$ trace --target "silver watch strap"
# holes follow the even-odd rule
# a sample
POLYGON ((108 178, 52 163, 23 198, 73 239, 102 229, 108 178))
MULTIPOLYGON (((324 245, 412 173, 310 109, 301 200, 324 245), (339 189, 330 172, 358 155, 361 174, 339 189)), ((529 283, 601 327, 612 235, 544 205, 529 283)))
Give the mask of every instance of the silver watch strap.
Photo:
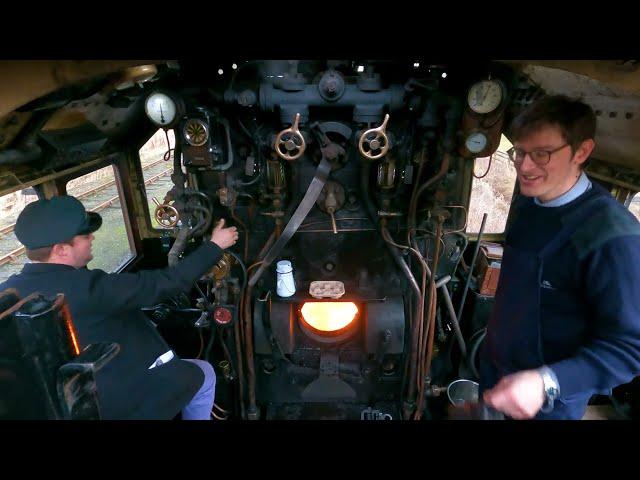
POLYGON ((543 407, 541 409, 542 412, 547 413, 553 410, 555 400, 560 396, 560 389, 557 377, 551 368, 546 365, 544 365, 538 369, 543 381, 545 400, 543 407))

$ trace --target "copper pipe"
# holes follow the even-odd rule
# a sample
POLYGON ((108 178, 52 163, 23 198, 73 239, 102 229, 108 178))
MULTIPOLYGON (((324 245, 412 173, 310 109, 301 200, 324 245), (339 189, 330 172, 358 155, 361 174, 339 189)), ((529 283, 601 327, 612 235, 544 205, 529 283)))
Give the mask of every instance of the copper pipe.
MULTIPOLYGON (((412 206, 416 203, 416 199, 418 187, 419 182, 421 178, 423 170, 425 158, 425 149, 423 146, 419 159, 419 164, 418 169, 415 180, 409 204, 409 213, 411 210, 412 206)), ((407 234, 408 243, 410 244, 410 240, 409 233, 411 227, 416 225, 408 225, 407 234)))
POLYGON ((245 418, 244 391, 244 387, 243 383, 244 379, 242 351, 242 347, 240 341, 240 322, 242 318, 239 314, 238 320, 234 326, 234 333, 236 350, 238 379, 240 408, 241 418, 245 418))
MULTIPOLYGON (((416 211, 420 196, 431 186, 445 175, 448 170, 450 161, 450 156, 448 152, 444 153, 439 171, 416 190, 415 189, 410 200, 407 223, 407 236, 409 243, 416 252, 421 256, 417 243, 412 233, 416 225, 416 211)), ((414 395, 416 386, 417 386, 419 394, 419 398, 422 399, 423 393, 423 369, 421 366, 423 361, 422 357, 428 340, 429 334, 425 337, 423 329, 418 328, 414 328, 413 332, 416 337, 412 338, 412 342, 419 342, 414 350, 412 347, 412 361, 410 374, 409 393, 409 399, 414 395), (417 358, 413 364, 414 351, 417 358), (417 383, 414 387, 414 381, 417 383)), ((430 287, 429 318, 431 315, 431 311, 435 312, 435 305, 432 309, 432 303, 431 299, 434 295, 430 287)), ((434 278, 425 263, 424 268, 433 285, 434 278)), ((424 160, 424 148, 421 155, 419 171, 421 172, 424 160)), ((427 318, 428 331, 431 332, 434 323, 427 318)), ((416 410, 416 416, 418 416, 420 409, 416 410)), ((436 249, 439 253, 439 241, 436 249)), ((419 181, 419 175, 416 180, 419 181)))
MULTIPOLYGON (((423 367, 420 371, 419 385, 419 398, 416 413, 416 421, 421 418, 424 405, 425 396, 424 387, 424 379, 430 372, 430 368, 433 354, 433 350, 435 326, 435 321, 437 301, 437 292, 435 284, 435 277, 439 263, 440 249, 440 242, 436 241, 432 271, 430 286, 430 297, 428 321, 428 333, 425 339, 426 345, 426 359, 423 367)), ((442 216, 437 216, 436 239, 439 240, 442 234, 442 227, 445 219, 442 216)))
POLYGON ((256 258, 256 262, 261 261, 276 240, 276 231, 274 230, 271 234, 258 254, 256 258))
POLYGON ((245 332, 245 352, 247 364, 248 388, 249 405, 247 410, 247 415, 249 419, 257 419, 257 410, 255 390, 255 370, 254 361, 253 340, 252 336, 253 332, 251 304, 252 286, 248 285, 245 295, 243 311, 245 322, 244 328, 245 332))
POLYGON ((248 258, 249 236, 249 232, 245 224, 238 217, 235 212, 235 204, 230 207, 229 206, 232 219, 241 226, 244 231, 244 249, 243 258, 244 262, 247 262, 248 258))
MULTIPOLYGON (((245 294, 246 290, 243 290, 241 295, 241 299, 239 313, 239 319, 244 322, 244 302, 245 294)), ((262 264, 264 262, 260 261, 253 264, 247 268, 247 276, 251 270, 257 266, 262 264)), ((243 328, 241 331, 241 335, 242 345, 246 345, 245 338, 245 333, 243 328)))
POLYGON ((275 225, 275 229, 274 231, 275 235, 275 239, 277 239, 279 238, 281 234, 282 222, 280 218, 276 218, 275 225))
POLYGON ((424 193, 424 191, 445 175, 448 170, 450 162, 450 155, 447 151, 443 156, 440 169, 433 177, 428 180, 419 188, 414 197, 413 194, 409 205, 408 218, 408 228, 410 229, 416 226, 416 211, 420 196, 424 193))
MULTIPOLYGON (((253 331, 251 306, 252 286, 247 285, 241 302, 242 308, 242 317, 244 321, 244 336, 245 356, 247 364, 248 396, 249 405, 247 411, 247 417, 250 419, 257 419, 258 412, 256 403, 255 386, 255 372, 253 342, 253 331)), ((258 255, 258 261, 264 257, 275 240, 276 232, 274 231, 267 240, 258 255)), ((247 275, 250 269, 262 263, 263 262, 259 261, 250 266, 247 270, 247 275)))
MULTIPOLYGON (((433 352, 433 348, 435 327, 435 321, 437 306, 437 299, 436 276, 437 270, 439 263, 439 258, 441 253, 440 246, 440 242, 436 241, 431 280, 431 290, 432 306, 429 327, 429 336, 427 350, 426 366, 424 370, 425 375, 429 375, 433 352)), ((437 239, 441 238, 444 219, 443 217, 438 217, 436 232, 437 239)))
POLYGON ((397 244, 392 240, 386 226, 386 220, 381 218, 381 232, 384 240, 392 246, 402 249, 408 249, 415 255, 422 266, 422 276, 421 289, 416 307, 415 318, 411 327, 412 331, 411 342, 412 340, 409 367, 409 383, 407 397, 410 402, 414 398, 416 387, 415 381, 416 375, 416 370, 418 365, 419 359, 418 351, 420 347, 420 336, 424 319, 424 302, 426 291, 426 287, 428 267, 423 257, 416 249, 409 247, 397 244))

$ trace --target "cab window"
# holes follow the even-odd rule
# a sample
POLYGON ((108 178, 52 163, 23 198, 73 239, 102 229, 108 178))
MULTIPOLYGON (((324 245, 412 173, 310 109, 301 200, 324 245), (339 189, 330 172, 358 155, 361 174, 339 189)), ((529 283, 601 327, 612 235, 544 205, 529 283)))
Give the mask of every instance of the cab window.
POLYGON ((38 200, 38 196, 34 188, 30 187, 0 197, 0 283, 5 281, 9 276, 20 272, 23 266, 28 260, 25 254, 25 250, 14 234, 14 227, 18 216, 25 206, 34 201, 38 200))
POLYGON ((629 210, 640 222, 640 193, 636 193, 632 199, 629 205, 629 210))
POLYGON ((67 194, 74 196, 79 199, 88 211, 92 211, 101 214, 103 221, 102 226, 95 232, 92 250, 93 258, 87 266, 91 269, 99 269, 109 272, 115 272, 135 255, 135 250, 133 242, 126 225, 121 198, 117 183, 114 166, 110 165, 73 179, 66 183, 67 194))
POLYGON ((139 155, 142 169, 147 201, 147 206, 151 221, 152 228, 157 229, 162 228, 154 217, 154 213, 156 206, 152 199, 155 198, 161 203, 167 191, 170 187, 170 178, 173 167, 173 156, 175 144, 175 138, 173 129, 166 132, 162 129, 158 129, 156 133, 147 141, 139 151, 139 155))
POLYGON ((505 152, 513 145, 502 135, 501 143, 497 151, 490 157, 476 159, 474 165, 474 177, 472 183, 472 189, 469 204, 469 214, 466 231, 468 233, 478 233, 481 225, 483 214, 488 213, 484 233, 493 234, 500 234, 504 232, 516 181, 516 169, 505 152))

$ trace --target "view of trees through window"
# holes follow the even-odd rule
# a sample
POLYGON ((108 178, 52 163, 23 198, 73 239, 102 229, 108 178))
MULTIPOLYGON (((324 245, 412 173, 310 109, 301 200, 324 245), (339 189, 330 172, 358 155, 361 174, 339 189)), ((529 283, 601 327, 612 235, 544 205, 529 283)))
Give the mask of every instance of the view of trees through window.
POLYGON ((474 166, 474 175, 469 206, 469 215, 466 233, 475 233, 479 232, 484 212, 488 214, 484 233, 503 233, 505 227, 515 185, 516 179, 516 171, 514 166, 507 156, 506 151, 513 145, 502 135, 500 146, 491 158, 476 158, 474 166))
POLYGON ((5 281, 10 275, 20 272, 24 264, 28 259, 24 253, 24 247, 20 244, 13 231, 16 220, 19 214, 24 208, 28 204, 38 199, 36 192, 33 188, 27 188, 0 197, 0 282, 5 281))
POLYGON ((636 193, 638 194, 635 194, 629 206, 629 211, 634 214, 634 215, 640 222, 640 193, 636 193))
POLYGON ((175 146, 175 138, 173 130, 168 130, 167 135, 163 129, 159 129, 145 144, 139 151, 142 167, 149 213, 151 220, 152 228, 162 228, 154 218, 155 204, 152 200, 155 196, 161 203, 170 185, 170 176, 172 172, 173 164, 173 149, 175 146), (169 141, 167 145, 167 136, 169 141))
POLYGON ((124 213, 117 189, 114 168, 110 165, 67 182, 67 194, 78 198, 88 211, 93 211, 100 214, 102 218, 102 227, 94 233, 94 239, 92 249, 94 259, 87 266, 92 269, 101 269, 109 272, 116 271, 121 265, 132 257, 134 252, 130 244, 125 225, 124 213))

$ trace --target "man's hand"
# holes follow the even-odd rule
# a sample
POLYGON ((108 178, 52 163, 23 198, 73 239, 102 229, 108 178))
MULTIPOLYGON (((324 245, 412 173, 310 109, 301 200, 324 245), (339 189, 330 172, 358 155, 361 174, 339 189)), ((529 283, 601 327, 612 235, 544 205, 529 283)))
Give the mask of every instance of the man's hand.
POLYGON ((497 410, 502 412, 513 419, 529 419, 534 417, 542 407, 545 399, 544 392, 544 384, 541 374, 536 370, 528 370, 505 376, 491 389, 484 392, 483 397, 485 403, 497 410))
POLYGON ((236 227, 223 228, 225 223, 225 219, 220 219, 213 230, 211 237, 211 241, 216 244, 222 249, 225 249, 232 246, 238 241, 239 235, 236 227))

